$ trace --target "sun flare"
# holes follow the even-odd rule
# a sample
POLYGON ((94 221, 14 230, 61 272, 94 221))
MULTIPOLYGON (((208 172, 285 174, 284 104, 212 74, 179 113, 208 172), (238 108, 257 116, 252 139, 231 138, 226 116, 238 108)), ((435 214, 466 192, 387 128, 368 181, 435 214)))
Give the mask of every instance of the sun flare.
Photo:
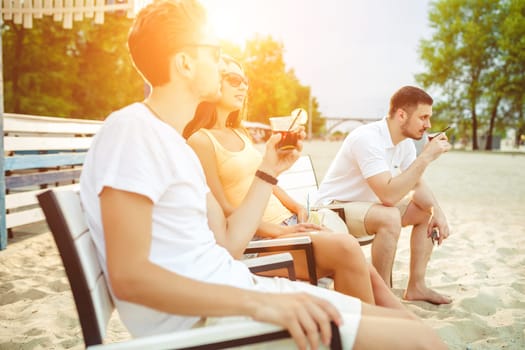
POLYGON ((207 9, 209 24, 215 35, 220 39, 228 41, 242 46, 250 36, 250 33, 247 27, 247 23, 243 20, 242 9, 231 4, 233 3, 228 1, 222 2, 224 1, 219 2, 210 0, 208 1, 203 1, 203 3, 207 9))

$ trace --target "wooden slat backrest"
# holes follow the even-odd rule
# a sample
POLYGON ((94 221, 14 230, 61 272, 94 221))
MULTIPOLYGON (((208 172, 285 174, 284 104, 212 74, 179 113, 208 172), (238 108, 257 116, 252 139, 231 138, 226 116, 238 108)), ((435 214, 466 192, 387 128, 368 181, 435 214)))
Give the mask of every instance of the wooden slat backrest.
POLYGON ((24 115, 5 113, 3 119, 3 182, 6 192, 2 194, 2 218, 0 226, 0 249, 5 248, 6 242, 6 230, 22 225, 41 221, 43 216, 40 210, 35 195, 39 189, 66 186, 78 182, 85 156, 95 134, 102 125, 102 121, 24 115), (30 192, 33 196, 26 196, 30 192))
POLYGON ((13 133, 33 133, 66 134, 93 134, 97 132, 100 127, 100 122, 96 121, 79 119, 33 116, 9 113, 4 113, 4 132, 13 133), (38 125, 37 129, 34 125, 38 125))
POLYGON ((58 248, 70 283, 81 325, 85 343, 88 346, 102 343, 106 332, 106 328, 114 308, 102 270, 97 258, 97 253, 91 238, 84 218, 78 193, 70 190, 57 191, 52 189, 38 195, 39 202, 44 212, 46 219, 58 248))
POLYGON ((294 164, 294 165, 280 175, 278 185, 282 188, 295 200, 299 203, 306 206, 308 197, 308 195, 312 196, 312 194, 316 192, 318 184, 313 164, 309 155, 305 155, 300 157, 294 164))
MULTIPOLYGON (((317 178, 313 164, 309 155, 305 155, 300 157, 293 166, 279 176, 279 186, 285 190, 294 200, 303 205, 313 207, 313 201, 315 200, 313 194, 317 192, 318 188, 318 183, 317 178)), ((358 237, 357 239, 360 245, 367 245, 372 243, 375 235, 368 235, 370 236, 358 237)), ((344 209, 340 206, 336 205, 331 205, 330 208, 337 213, 345 221, 344 209)))

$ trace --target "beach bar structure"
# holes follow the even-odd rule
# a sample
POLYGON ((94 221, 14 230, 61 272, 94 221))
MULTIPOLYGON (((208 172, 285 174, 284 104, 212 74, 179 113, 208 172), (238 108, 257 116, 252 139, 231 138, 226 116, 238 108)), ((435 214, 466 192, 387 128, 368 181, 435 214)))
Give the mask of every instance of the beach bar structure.
MULTIPOLYGON (((85 19, 91 19, 96 24, 104 24, 104 14, 109 12, 120 11, 127 14, 128 17, 133 17, 137 11, 152 0, 0 0, 0 25, 12 23, 22 26, 28 30, 30 30, 38 19, 44 16, 52 16, 55 21, 61 22, 64 29, 72 29, 75 21, 81 21, 85 19)), ((2 39, 0 35, 0 127, 2 134, 0 137, 0 148, 3 156, 0 161, 0 235, 0 250, 5 249, 7 245, 6 206, 5 197, 6 193, 5 178, 5 170, 4 125, 4 98, 3 93, 4 89, 3 78, 2 45, 2 39)))

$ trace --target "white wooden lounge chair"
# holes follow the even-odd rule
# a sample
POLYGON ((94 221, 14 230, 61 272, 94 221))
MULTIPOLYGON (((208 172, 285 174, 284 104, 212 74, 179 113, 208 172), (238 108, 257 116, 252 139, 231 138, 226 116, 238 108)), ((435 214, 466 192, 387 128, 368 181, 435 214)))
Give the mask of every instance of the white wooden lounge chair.
MULTIPOLYGON (((63 191, 50 190, 38 195, 38 200, 42 208, 60 253, 72 291, 80 321, 86 349, 221 349, 244 345, 257 344, 282 339, 289 341, 289 346, 293 348, 293 343, 290 339, 287 331, 277 326, 253 321, 193 329, 162 335, 140 338, 122 342, 109 344, 103 344, 109 319, 114 309, 113 303, 101 267, 98 262, 95 249, 85 222, 78 194, 70 190, 63 191)), ((338 328, 333 324, 332 329, 333 334, 331 348, 340 350, 341 344, 338 328)))
MULTIPOLYGON (((279 176, 279 186, 285 190, 293 199, 300 203, 307 203, 308 198, 313 198, 318 189, 318 183, 317 176, 310 155, 305 155, 300 157, 292 167, 279 176)), ((310 206, 310 210, 318 210, 322 208, 328 208, 336 212, 344 222, 346 220, 344 210, 341 206, 337 204, 325 206, 310 206)), ((375 235, 370 235, 368 236, 356 238, 361 246, 367 245, 373 242, 375 235)))
MULTIPOLYGON (((300 203, 306 203, 309 197, 313 197, 318 188, 318 182, 311 158, 308 154, 300 157, 292 167, 279 176, 279 186, 285 190, 293 199, 300 203)), ((314 285, 318 285, 319 280, 317 279, 315 259, 313 252, 313 246, 310 237, 305 236, 301 237, 269 239, 251 241, 244 253, 279 252, 285 251, 302 250, 305 252, 309 274, 309 282, 314 285)), ((357 238, 360 245, 367 245, 372 243, 375 235, 368 236, 357 238)), ((326 206, 336 212, 345 221, 344 209, 337 205, 326 206)), ((321 281, 325 284, 330 284, 330 281, 321 281)), ((312 207, 312 209, 321 209, 321 207, 312 207)))

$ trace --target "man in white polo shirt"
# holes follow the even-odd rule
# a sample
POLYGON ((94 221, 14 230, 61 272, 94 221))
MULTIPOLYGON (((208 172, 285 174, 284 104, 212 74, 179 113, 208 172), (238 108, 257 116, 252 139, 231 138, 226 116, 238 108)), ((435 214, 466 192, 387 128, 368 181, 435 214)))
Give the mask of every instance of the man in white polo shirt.
POLYGON ((426 145, 417 158, 413 140, 420 140, 430 126, 433 99, 424 91, 414 86, 404 86, 391 97, 388 116, 382 120, 359 127, 349 134, 338 152, 320 186, 318 196, 318 204, 324 205, 342 203, 344 207, 347 226, 352 234, 358 237, 376 234, 372 247, 372 263, 387 283, 391 284, 391 273, 398 240, 402 227, 412 225, 410 274, 404 298, 408 300, 422 300, 437 304, 451 303, 450 299, 428 288, 425 283, 425 271, 435 242, 440 245, 449 236, 449 227, 444 214, 432 193, 421 177, 431 162, 450 149, 446 136, 443 132, 426 145))

